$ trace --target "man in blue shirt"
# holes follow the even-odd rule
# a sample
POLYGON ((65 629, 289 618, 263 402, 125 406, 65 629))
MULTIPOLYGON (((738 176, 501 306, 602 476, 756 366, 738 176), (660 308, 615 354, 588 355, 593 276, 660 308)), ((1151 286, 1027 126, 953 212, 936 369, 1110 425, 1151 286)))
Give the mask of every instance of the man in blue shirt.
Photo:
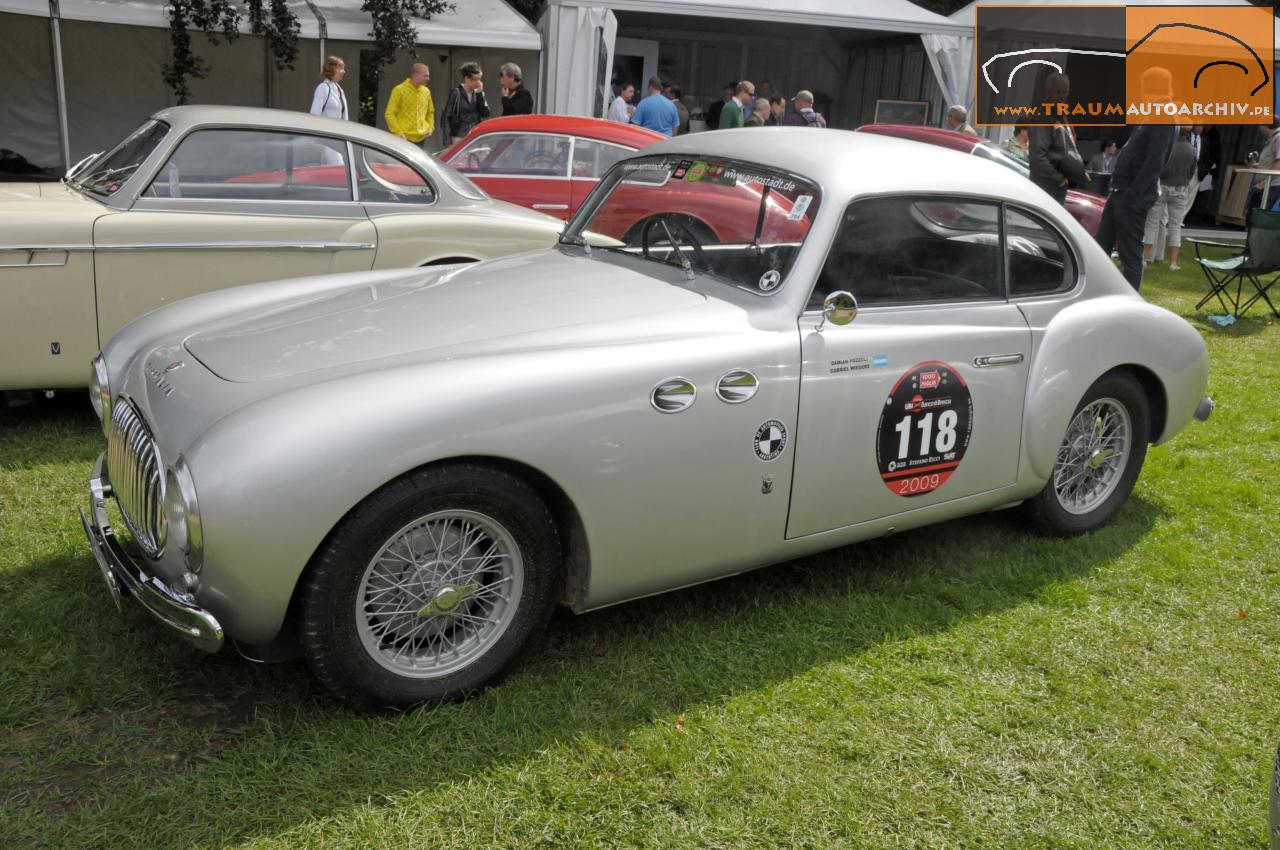
POLYGON ((679 117, 677 109, 673 102, 665 96, 663 83, 659 77, 652 77, 648 84, 648 94, 635 109, 631 122, 671 137, 679 123, 679 117))

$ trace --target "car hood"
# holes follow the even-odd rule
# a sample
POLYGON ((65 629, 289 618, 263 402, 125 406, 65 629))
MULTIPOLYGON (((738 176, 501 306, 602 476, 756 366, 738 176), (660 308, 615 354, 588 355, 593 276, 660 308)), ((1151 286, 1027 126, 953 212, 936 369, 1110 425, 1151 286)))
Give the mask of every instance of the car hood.
POLYGON ((296 298, 268 310, 224 319, 185 338, 185 348, 213 373, 230 382, 251 382, 288 378, 309 372, 341 369, 405 358, 435 360, 549 346, 567 347, 607 338, 607 327, 634 318, 695 307, 707 301, 704 295, 623 266, 585 256, 575 249, 554 248, 465 266, 423 270, 392 281, 357 285, 320 296, 296 298))
POLYGON ((95 219, 107 212, 103 205, 60 183, 50 182, 24 182, 20 183, 0 183, 0 243, 11 245, 47 245, 88 244, 92 242, 92 225, 95 219))

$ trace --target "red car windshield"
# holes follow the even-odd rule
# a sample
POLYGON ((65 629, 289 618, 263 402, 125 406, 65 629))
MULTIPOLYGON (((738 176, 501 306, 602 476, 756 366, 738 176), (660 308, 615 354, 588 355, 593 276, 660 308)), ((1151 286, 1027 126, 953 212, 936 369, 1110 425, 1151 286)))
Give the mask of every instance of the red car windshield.
POLYGON ((610 171, 567 227, 561 242, 593 246, 683 268, 689 275, 706 274, 760 294, 769 294, 781 286, 807 236, 820 202, 817 185, 801 177, 764 166, 716 158, 666 155, 628 159, 610 171))

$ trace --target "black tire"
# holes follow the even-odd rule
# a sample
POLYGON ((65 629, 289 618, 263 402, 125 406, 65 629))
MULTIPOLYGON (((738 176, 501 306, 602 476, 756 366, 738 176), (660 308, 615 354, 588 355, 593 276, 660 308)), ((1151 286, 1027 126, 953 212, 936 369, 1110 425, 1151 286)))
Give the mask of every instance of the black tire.
POLYGON ((1114 487, 1105 498, 1085 512, 1077 513, 1067 509, 1056 485, 1060 473, 1065 473, 1063 453, 1068 447, 1065 435, 1054 470, 1044 488, 1021 506, 1022 516, 1033 530, 1044 535, 1062 537, 1077 535, 1095 530, 1107 524, 1120 509, 1133 489, 1143 464, 1151 431, 1149 404, 1142 387, 1130 373, 1115 370, 1099 378, 1088 390, 1074 409, 1072 421, 1089 405, 1106 400, 1119 404, 1128 416, 1129 426, 1128 455, 1114 487))
POLYGON ((562 561, 555 522, 545 504, 525 482, 503 471, 482 465, 462 463, 429 468, 403 476, 368 497, 343 520, 316 554, 301 586, 298 631, 303 653, 318 680, 345 701, 364 708, 407 708, 424 703, 461 698, 498 682, 549 619, 562 583, 562 561), (425 678, 397 674, 366 645, 370 614, 357 615, 357 596, 374 557, 410 523, 439 511, 464 511, 482 515, 498 524, 513 540, 523 566, 519 600, 505 617, 506 627, 482 652, 460 669, 425 678))

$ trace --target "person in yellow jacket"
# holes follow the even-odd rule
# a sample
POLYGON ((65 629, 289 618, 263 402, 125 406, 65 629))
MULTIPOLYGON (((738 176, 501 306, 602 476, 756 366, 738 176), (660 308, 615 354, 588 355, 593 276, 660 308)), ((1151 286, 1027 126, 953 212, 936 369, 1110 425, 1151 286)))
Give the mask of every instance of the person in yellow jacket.
POLYGON ((434 106, 428 84, 430 76, 429 68, 425 64, 417 63, 412 66, 410 77, 392 89, 385 115, 388 131, 417 144, 421 144, 434 132, 434 106))

